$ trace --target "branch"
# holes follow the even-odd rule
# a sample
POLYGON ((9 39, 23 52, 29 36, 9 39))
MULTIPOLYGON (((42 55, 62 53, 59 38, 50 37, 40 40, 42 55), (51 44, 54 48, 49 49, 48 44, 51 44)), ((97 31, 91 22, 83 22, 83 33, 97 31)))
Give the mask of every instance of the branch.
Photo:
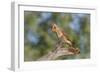
POLYGON ((51 51, 39 59, 37 60, 54 60, 61 56, 65 56, 64 55, 66 56, 79 54, 80 52, 80 51, 77 47, 76 49, 71 47, 72 48, 61 48, 60 44, 59 47, 56 48, 52 51, 51 51))

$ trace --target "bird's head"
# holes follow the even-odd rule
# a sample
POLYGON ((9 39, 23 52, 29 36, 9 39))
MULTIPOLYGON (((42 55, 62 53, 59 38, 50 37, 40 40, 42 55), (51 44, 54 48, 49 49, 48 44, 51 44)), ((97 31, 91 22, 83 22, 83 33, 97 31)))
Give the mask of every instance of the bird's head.
POLYGON ((51 23, 51 30, 54 32, 58 31, 57 30, 57 26, 54 22, 52 25, 51 23))

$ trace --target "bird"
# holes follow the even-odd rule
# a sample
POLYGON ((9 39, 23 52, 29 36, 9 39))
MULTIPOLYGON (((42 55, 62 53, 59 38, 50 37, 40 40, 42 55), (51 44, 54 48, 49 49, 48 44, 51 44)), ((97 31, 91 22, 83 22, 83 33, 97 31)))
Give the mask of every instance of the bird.
POLYGON ((51 23, 51 28, 52 32, 55 32, 58 38, 58 40, 60 40, 65 43, 69 46, 72 47, 73 46, 72 42, 69 38, 67 34, 62 30, 60 30, 62 29, 58 27, 57 24, 53 23, 52 25, 51 23))
MULTIPOLYGON (((79 54, 80 53, 80 49, 79 48, 75 48, 73 42, 69 39, 68 34, 66 34, 62 29, 61 31, 61 27, 60 29, 54 22, 52 25, 51 23, 51 28, 52 32, 55 32, 58 38, 59 41, 60 39, 60 42, 63 42, 69 46, 69 47, 68 51, 73 52, 75 54, 79 54)), ((59 43, 59 45, 60 45, 60 44, 59 43)))

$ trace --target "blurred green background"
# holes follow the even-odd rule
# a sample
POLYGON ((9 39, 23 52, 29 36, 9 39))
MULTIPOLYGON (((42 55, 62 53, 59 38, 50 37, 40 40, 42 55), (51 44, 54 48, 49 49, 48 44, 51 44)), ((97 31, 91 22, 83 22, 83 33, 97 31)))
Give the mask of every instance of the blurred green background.
POLYGON ((50 26, 52 22, 55 23, 68 34, 71 40, 74 41, 74 45, 79 48, 80 48, 80 52, 82 52, 78 55, 72 56, 63 56, 58 58, 59 60, 72 59, 83 59, 90 58, 90 14, 80 13, 68 13, 52 12, 45 12, 29 11, 24 11, 24 61, 35 61, 40 58, 44 55, 48 53, 49 51, 53 50, 58 39, 57 38, 56 34, 51 31, 50 26))

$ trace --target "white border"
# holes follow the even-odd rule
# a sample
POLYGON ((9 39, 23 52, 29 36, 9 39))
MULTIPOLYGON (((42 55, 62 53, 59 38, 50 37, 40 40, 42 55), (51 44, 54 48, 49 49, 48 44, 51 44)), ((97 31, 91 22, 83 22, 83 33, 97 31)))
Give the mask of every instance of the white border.
POLYGON ((96 43, 95 38, 95 36, 94 36, 96 33, 95 34, 96 30, 96 22, 95 24, 96 20, 95 21, 96 17, 96 12, 95 8, 91 7, 89 7, 83 6, 79 7, 72 5, 64 5, 66 6, 61 5, 57 6, 56 4, 56 6, 52 5, 34 5, 30 3, 24 4, 26 3, 15 3, 11 4, 14 5, 11 7, 14 7, 12 11, 12 14, 13 12, 15 17, 13 17, 12 21, 13 21, 12 23, 14 27, 14 41, 15 39, 14 44, 15 46, 12 48, 15 50, 12 50, 12 56, 13 54, 12 60, 12 64, 11 68, 14 70, 20 70, 27 69, 25 70, 29 69, 27 70, 31 69, 35 70, 36 69, 44 69, 53 68, 51 69, 55 68, 59 68, 63 67, 67 68, 68 67, 89 66, 94 65, 92 66, 96 65, 96 48, 95 48, 96 46, 95 41, 96 43), (35 62, 24 62, 24 46, 23 41, 24 43, 24 37, 23 39, 24 35, 24 10, 31 11, 43 11, 58 12, 63 12, 78 13, 87 13, 91 14, 91 58, 89 59, 83 59, 73 60, 55 61, 45 61, 37 62, 39 61, 35 62))

